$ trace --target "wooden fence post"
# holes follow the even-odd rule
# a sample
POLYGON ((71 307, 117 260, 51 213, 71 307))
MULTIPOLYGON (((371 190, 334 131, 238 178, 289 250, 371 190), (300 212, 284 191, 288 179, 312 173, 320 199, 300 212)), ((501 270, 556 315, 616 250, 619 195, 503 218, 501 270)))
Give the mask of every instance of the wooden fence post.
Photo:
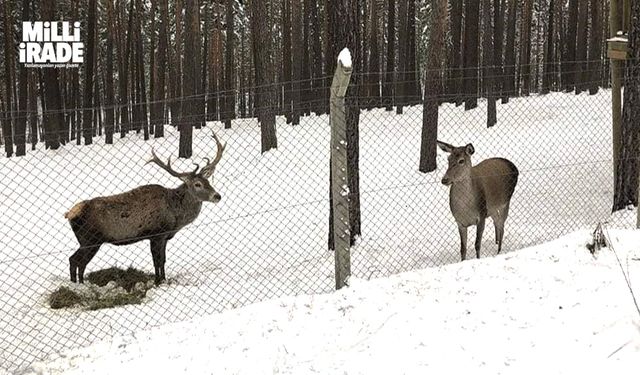
POLYGON ((348 177, 346 121, 345 96, 350 80, 352 69, 351 56, 349 51, 346 47, 338 56, 338 61, 331 86, 330 107, 331 141, 331 188, 333 199, 332 206, 334 215, 333 228, 335 251, 335 272, 336 290, 348 285, 348 279, 351 273, 350 264, 350 234, 348 177))

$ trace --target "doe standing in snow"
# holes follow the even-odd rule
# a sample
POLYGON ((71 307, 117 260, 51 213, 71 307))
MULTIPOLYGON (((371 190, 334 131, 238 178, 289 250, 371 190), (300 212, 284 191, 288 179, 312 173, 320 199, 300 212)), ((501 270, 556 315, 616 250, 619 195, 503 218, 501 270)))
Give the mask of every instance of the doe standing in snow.
POLYGON ((205 158, 207 163, 198 174, 199 165, 191 172, 178 172, 171 168, 171 157, 165 165, 152 150, 152 159, 147 162, 156 164, 171 175, 180 179, 183 183, 175 189, 166 188, 159 185, 145 185, 121 194, 95 198, 78 203, 65 214, 81 247, 69 258, 71 281, 82 283, 86 266, 96 254, 103 243, 109 243, 117 245, 125 245, 149 239, 154 267, 156 285, 165 279, 165 257, 167 241, 173 238, 178 231, 195 220, 199 214, 203 201, 216 203, 221 200, 221 196, 208 181, 221 158, 225 147, 213 132, 218 151, 213 161, 205 158))
POLYGON ((476 166, 472 166, 471 157, 475 151, 472 143, 458 148, 443 142, 437 141, 439 148, 448 153, 448 168, 442 180, 443 185, 450 186, 450 208, 458 226, 461 243, 461 260, 466 260, 467 228, 473 225, 477 225, 475 248, 477 258, 480 258, 481 243, 486 217, 491 217, 494 223, 496 243, 498 244, 498 254, 501 250, 505 224, 509 211, 510 201, 515 189, 518 179, 519 172, 515 165, 507 159, 499 158, 492 158, 484 160, 476 166))

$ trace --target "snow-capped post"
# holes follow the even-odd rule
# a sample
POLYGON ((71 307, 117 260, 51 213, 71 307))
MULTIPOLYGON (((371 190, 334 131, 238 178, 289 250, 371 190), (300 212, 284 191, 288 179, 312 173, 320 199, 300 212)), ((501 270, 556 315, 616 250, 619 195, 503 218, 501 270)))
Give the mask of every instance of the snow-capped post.
POLYGON ((332 207, 334 214, 333 227, 335 251, 335 272, 336 290, 348 285, 348 279, 351 273, 350 266, 350 234, 349 201, 347 147, 345 95, 349 84, 352 71, 351 55, 348 49, 344 48, 339 55, 336 69, 331 86, 330 111, 331 139, 330 143, 331 151, 331 189, 333 197, 332 207))

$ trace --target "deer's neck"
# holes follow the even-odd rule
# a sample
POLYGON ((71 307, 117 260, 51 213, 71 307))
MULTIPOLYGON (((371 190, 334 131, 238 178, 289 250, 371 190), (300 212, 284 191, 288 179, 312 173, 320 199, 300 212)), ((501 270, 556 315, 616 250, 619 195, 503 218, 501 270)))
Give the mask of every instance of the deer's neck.
POLYGON ((172 191, 172 195, 177 223, 180 228, 194 221, 198 216, 202 206, 202 201, 198 200, 190 191, 184 183, 172 191))

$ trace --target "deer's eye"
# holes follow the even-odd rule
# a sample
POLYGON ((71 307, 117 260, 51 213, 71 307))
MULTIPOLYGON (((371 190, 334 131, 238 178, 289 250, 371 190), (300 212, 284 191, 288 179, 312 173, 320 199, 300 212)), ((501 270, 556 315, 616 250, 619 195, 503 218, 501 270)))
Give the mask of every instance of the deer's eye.
POLYGON ((464 164, 464 159, 460 159, 458 162, 458 164, 464 164))

